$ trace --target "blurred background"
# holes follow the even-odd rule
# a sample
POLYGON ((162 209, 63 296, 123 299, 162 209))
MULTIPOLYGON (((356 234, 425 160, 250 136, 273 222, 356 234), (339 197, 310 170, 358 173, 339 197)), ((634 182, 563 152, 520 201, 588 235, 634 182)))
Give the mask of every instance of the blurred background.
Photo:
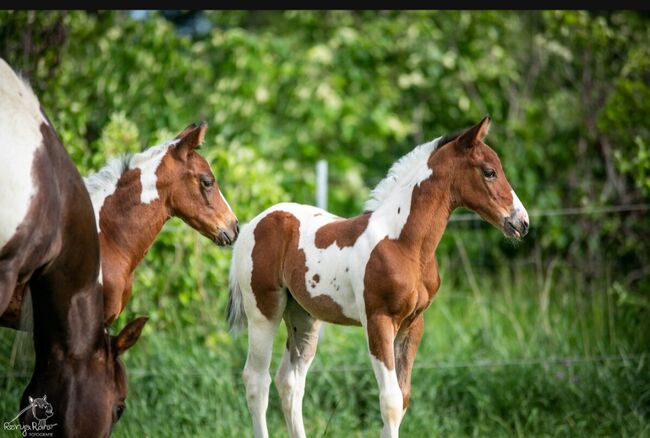
MULTIPOLYGON (((400 428, 404 437, 453 436, 650 436, 650 29, 650 13, 626 11, 461 12, 195 11, 127 11, 113 12, 1 11, 0 16, 0 55, 28 78, 82 175, 96 171, 113 155, 138 151, 172 138, 192 121, 207 120, 208 130, 201 152, 210 162, 222 191, 243 223, 280 200, 315 204, 316 161, 328 160, 328 209, 341 216, 358 215, 369 193, 396 160, 417 145, 475 123, 488 112, 493 120, 487 143, 497 151, 511 183, 531 215, 531 231, 521 243, 515 243, 465 209, 455 212, 437 251, 443 286, 425 315, 426 329, 415 363, 411 404, 400 428)), ((227 276, 231 250, 218 248, 177 219, 170 220, 137 270, 132 300, 111 329, 115 333, 136 314, 151 317, 138 344, 125 355, 130 385, 127 411, 114 430, 115 437, 252 436, 241 375, 246 355, 246 332, 233 338, 226 326, 227 276)), ((362 329, 326 325, 307 383, 304 408, 307 436, 355 437, 377 436, 381 427, 377 385, 371 370, 362 329)), ((0 421, 12 419, 33 366, 22 336, 0 328, 0 421)), ((277 393, 272 387, 268 415, 271 436, 287 436, 277 393)), ((276 369, 286 337, 283 326, 276 337, 272 373, 276 369)))

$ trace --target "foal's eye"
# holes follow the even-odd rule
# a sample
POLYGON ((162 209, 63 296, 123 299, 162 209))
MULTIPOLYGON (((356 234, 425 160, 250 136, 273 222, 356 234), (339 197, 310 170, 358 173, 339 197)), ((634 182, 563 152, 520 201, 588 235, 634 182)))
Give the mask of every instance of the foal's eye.
POLYGON ((203 187, 207 189, 213 187, 214 183, 214 180, 212 179, 202 178, 201 181, 202 188, 203 187))
POLYGON ((491 179, 496 178, 496 171, 493 169, 483 169, 483 173, 485 178, 491 179))
POLYGON ((116 421, 120 419, 126 408, 126 405, 124 404, 118 404, 120 405, 116 406, 116 421))

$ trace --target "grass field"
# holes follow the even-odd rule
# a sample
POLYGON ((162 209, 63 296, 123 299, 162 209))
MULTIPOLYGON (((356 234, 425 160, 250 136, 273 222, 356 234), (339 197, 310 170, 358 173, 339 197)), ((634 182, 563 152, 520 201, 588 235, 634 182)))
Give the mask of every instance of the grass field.
MULTIPOLYGON (((443 284, 426 317, 426 330, 414 365, 412 403, 402 423, 401 435, 407 437, 456 436, 650 436, 650 323, 648 303, 606 278, 588 283, 578 273, 558 262, 550 271, 541 272, 532 265, 505 268, 480 275, 461 265, 442 273, 443 284)), ((220 296, 205 323, 190 327, 168 325, 162 328, 149 326, 137 346, 126 354, 130 384, 127 411, 114 430, 115 437, 231 437, 252 436, 241 377, 246 352, 246 333, 234 339, 226 331, 223 308, 226 296, 220 296)), ((308 379, 304 405, 305 423, 309 437, 377 437, 381 426, 377 387, 369 363, 362 331, 358 328, 326 326, 308 379)), ((15 415, 30 364, 24 361, 9 368, 7 358, 16 334, 4 329, 0 334, 2 365, 0 419, 4 422, 15 415)), ((267 417, 271 436, 286 436, 278 395, 272 386, 267 417)), ((282 326, 275 342, 273 369, 278 365, 285 339, 282 326)))

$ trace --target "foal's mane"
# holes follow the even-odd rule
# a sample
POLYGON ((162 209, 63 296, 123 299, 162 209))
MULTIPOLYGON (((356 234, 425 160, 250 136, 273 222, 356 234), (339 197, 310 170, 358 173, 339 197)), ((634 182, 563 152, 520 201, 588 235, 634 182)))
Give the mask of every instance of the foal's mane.
POLYGON ((386 177, 379 182, 372 191, 369 198, 364 205, 364 211, 369 212, 375 211, 403 180, 408 177, 412 170, 416 165, 427 161, 429 156, 436 150, 454 140, 462 134, 466 128, 450 134, 446 134, 431 141, 420 145, 416 147, 410 152, 398 159, 390 168, 386 177))
POLYGON ((152 159, 158 159, 165 155, 170 147, 178 143, 178 139, 174 139, 163 144, 152 146, 139 153, 125 153, 118 156, 110 158, 105 166, 98 171, 84 178, 84 182, 88 191, 91 195, 109 187, 114 187, 117 182, 126 171, 135 167, 139 167, 144 163, 152 159))

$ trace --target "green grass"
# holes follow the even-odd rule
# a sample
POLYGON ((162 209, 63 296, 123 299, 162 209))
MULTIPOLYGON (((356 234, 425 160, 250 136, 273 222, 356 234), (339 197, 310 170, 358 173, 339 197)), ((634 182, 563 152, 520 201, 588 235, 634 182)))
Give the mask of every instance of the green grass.
MULTIPOLYGON (((540 272, 531 265, 477 273, 461 265, 442 273, 443 285, 426 316, 426 329, 415 363, 411 404, 401 425, 401 435, 407 437, 453 436, 650 436, 649 308, 646 301, 628 299, 643 294, 623 292, 619 284, 605 280, 586 282, 579 274, 558 264, 548 272, 540 272)), ((246 333, 234 339, 226 331, 223 308, 226 297, 221 294, 210 301, 215 309, 204 309, 200 312, 211 316, 188 328, 171 323, 148 326, 137 346, 126 354, 130 385, 127 411, 114 430, 115 437, 153 437, 204 436, 236 437, 252 435, 241 376, 245 359, 246 333)), ((375 437, 381 428, 377 386, 369 364, 363 333, 360 328, 326 325, 308 380, 304 404, 305 423, 309 437, 375 437)), ((7 377, 12 371, 2 359, 0 420, 5 421, 13 417, 28 377, 7 377)), ((271 436, 287 436, 278 396, 272 386, 267 417, 271 436)), ((0 349, 6 359, 16 334, 4 329, 0 335, 0 349)), ((277 367, 285 339, 283 326, 275 339, 273 370, 277 367)), ((29 364, 13 366, 18 374, 29 364)))

